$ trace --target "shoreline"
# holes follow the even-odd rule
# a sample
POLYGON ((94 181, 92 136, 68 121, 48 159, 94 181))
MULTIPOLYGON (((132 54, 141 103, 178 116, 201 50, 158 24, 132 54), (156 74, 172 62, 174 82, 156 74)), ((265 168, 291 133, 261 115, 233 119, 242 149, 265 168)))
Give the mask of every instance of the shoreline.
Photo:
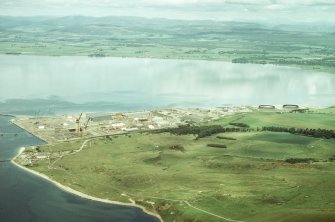
MULTIPOLYGON (((49 143, 46 139, 42 138, 41 137, 37 135, 20 125, 16 122, 12 120, 9 121, 16 126, 21 129, 25 132, 26 132, 34 137, 38 138, 38 139, 47 144, 49 144, 49 143)), ((17 155, 12 159, 14 160, 25 150, 23 149, 22 151, 20 150, 18 155, 17 155)), ((17 116, 13 116, 16 118, 17 118, 17 116)))
POLYGON ((15 162, 15 158, 16 159, 24 152, 25 148, 23 146, 19 151, 18 153, 10 162, 19 168, 34 175, 42 178, 48 181, 57 187, 64 191, 82 198, 94 201, 110 204, 119 205, 123 206, 140 208, 143 212, 147 214, 155 217, 159 219, 160 222, 164 222, 160 215, 152 212, 148 210, 144 207, 140 205, 133 203, 125 203, 117 201, 107 200, 109 199, 104 199, 92 196, 89 195, 78 191, 64 185, 58 182, 53 180, 49 177, 46 175, 33 170, 27 168, 15 162))
POLYGON ((81 58, 85 57, 90 58, 111 58, 134 59, 143 59, 164 60, 187 61, 196 61, 219 62, 224 62, 242 65, 244 64, 259 65, 267 65, 283 67, 299 69, 311 72, 317 72, 329 74, 335 74, 335 72, 333 69, 326 67, 321 67, 318 69, 309 66, 298 64, 289 64, 273 63, 269 63, 263 64, 255 62, 251 62, 243 63, 233 62, 233 59, 229 58, 223 58, 211 57, 213 58, 205 57, 203 58, 182 56, 178 57, 162 56, 150 56, 116 55, 97 56, 93 56, 82 54, 68 54, 58 55, 46 54, 30 53, 8 54, 0 51, 0 55, 5 56, 26 56, 49 57, 76 57, 81 58))

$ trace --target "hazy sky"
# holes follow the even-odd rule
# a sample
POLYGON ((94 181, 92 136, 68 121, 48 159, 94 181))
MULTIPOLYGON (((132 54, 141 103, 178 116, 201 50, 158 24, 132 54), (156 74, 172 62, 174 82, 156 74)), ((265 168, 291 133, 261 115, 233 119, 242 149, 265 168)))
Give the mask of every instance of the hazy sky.
POLYGON ((281 23, 299 22, 320 22, 335 23, 335 0, 0 0, 0 15, 22 16, 39 15, 51 15, 55 16, 74 15, 103 16, 132 16, 159 17, 181 19, 204 19, 223 20, 246 21, 261 21, 281 23))

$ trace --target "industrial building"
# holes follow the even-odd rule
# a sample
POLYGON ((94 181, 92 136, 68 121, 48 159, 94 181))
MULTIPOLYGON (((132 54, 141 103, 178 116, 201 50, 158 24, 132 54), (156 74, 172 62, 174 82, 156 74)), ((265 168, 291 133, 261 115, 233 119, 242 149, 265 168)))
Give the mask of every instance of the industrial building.
POLYGON ((109 121, 113 119, 112 114, 108 113, 110 114, 106 113, 96 113, 92 114, 88 114, 87 117, 87 118, 91 118, 91 121, 95 122, 104 121, 109 121))

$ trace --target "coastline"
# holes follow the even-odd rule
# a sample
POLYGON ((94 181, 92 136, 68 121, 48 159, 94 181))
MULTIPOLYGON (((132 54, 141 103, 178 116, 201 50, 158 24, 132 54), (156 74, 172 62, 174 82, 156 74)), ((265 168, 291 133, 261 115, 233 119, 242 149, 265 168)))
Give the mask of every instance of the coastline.
POLYGON ((62 190, 69 193, 73 194, 82 198, 94 201, 102 202, 105 203, 118 205, 132 207, 140 208, 141 210, 147 214, 155 217, 159 219, 160 222, 164 222, 160 215, 147 210, 146 208, 140 205, 133 203, 125 203, 117 201, 107 200, 109 199, 103 199, 88 195, 81 192, 77 191, 58 182, 53 180, 49 177, 46 175, 33 170, 27 168, 15 162, 15 159, 23 153, 25 149, 23 146, 19 151, 17 155, 10 162, 19 168, 34 175, 42 178, 49 181, 50 182, 55 185, 62 190))
POLYGON ((240 63, 234 62, 232 58, 224 57, 201 57, 193 56, 195 57, 185 55, 173 57, 167 56, 144 56, 130 55, 112 54, 100 57, 98 56, 91 56, 88 54, 56 54, 52 55, 52 54, 27 53, 13 54, 8 54, 0 51, 0 56, 26 56, 49 57, 76 57, 81 58, 85 57, 90 58, 111 58, 134 59, 143 59, 164 60, 187 61, 197 61, 220 62, 224 62, 237 64, 244 65, 242 64, 267 65, 278 66, 292 68, 301 69, 307 71, 314 72, 318 72, 330 74, 335 74, 335 70, 331 68, 325 67, 320 67, 316 70, 312 65, 312 67, 300 64, 292 64, 272 63, 268 63, 264 64, 255 62, 240 63))
MULTIPOLYGON (((32 132, 25 128, 23 126, 16 122, 12 120, 10 120, 10 122, 19 128, 31 135, 37 138, 45 143, 49 143, 45 138, 41 138, 38 134, 37 136, 34 132, 32 132)), ((14 157, 13 160, 14 160, 25 150, 23 149, 22 151, 20 150, 19 154, 14 157)), ((18 117, 16 116, 12 116, 16 118, 18 117)))

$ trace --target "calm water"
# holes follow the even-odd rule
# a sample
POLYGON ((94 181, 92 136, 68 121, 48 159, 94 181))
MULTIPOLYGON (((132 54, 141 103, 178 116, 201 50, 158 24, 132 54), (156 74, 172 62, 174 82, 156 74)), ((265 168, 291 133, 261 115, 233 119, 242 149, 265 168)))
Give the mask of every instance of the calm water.
MULTIPOLYGON (((91 201, 72 195, 61 190, 52 184, 45 180, 30 174, 20 169, 9 162, 7 163, 0 163, 0 222, 60 222, 127 222, 131 221, 142 222, 153 222, 158 220, 146 214, 139 209, 131 207, 125 207, 91 201)), ((3 160, 12 158, 18 153, 19 147, 26 146, 30 144, 39 144, 43 142, 8 122, 8 118, 0 117, 0 132, 19 134, 17 136, 11 135, 7 135, 0 136, 0 159, 3 160)))
MULTIPOLYGON (((167 60, 151 59, 119 58, 58 57, 20 56, 11 56, 1 55, 0 60, 0 100, 19 98, 49 98, 79 104, 79 110, 86 104, 90 104, 84 109, 92 109, 92 107, 99 107, 96 109, 128 109, 179 106, 219 106, 223 104, 244 105, 296 103, 301 104, 323 106, 334 105, 335 91, 335 75, 301 70, 296 68, 292 68, 269 65, 245 64, 235 64, 224 62, 167 60)), ((54 109, 57 105, 48 104, 48 110, 54 109)), ((69 107, 70 103, 62 106, 69 107)))

